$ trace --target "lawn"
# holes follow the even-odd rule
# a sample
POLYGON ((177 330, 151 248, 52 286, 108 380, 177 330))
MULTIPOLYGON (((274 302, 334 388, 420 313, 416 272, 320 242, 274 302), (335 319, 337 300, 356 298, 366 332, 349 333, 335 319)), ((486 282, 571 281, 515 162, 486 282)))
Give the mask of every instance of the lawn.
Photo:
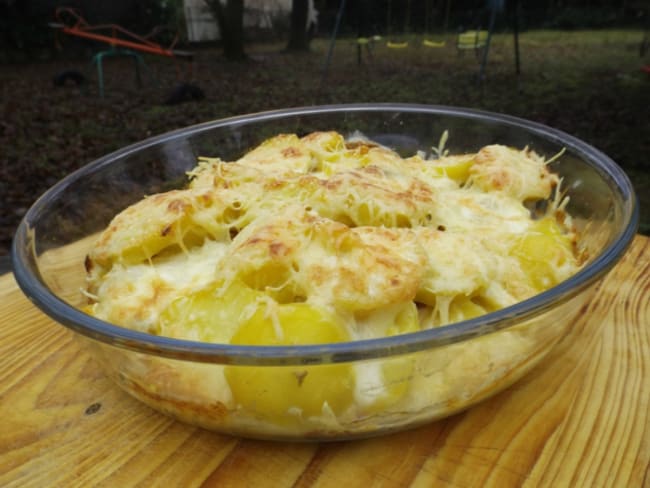
POLYGON ((494 37, 483 84, 478 83, 479 62, 471 51, 459 56, 451 36, 444 47, 423 47, 421 37, 400 38, 410 44, 404 49, 389 49, 384 41, 377 41, 370 52, 364 50, 359 63, 355 39, 338 39, 326 78, 323 69, 329 46, 328 38, 315 39, 310 53, 290 54, 283 51, 284 44, 272 43, 246 46, 251 59, 241 63, 226 62, 217 48, 196 48, 192 81, 204 91, 205 99, 168 106, 162 103, 179 80, 177 67, 184 73, 187 66, 163 58, 147 57, 143 88, 137 87, 131 59, 113 59, 105 65, 106 96, 99 99, 95 73, 91 70, 89 53, 80 57, 62 56, 57 60, 0 67, 0 193, 4 207, 0 217, 0 256, 7 254, 14 229, 29 206, 46 189, 68 173, 102 155, 143 138, 191 124, 232 115, 286 107, 327 103, 396 102, 454 105, 478 108, 527 118, 564 130, 604 151, 624 168, 637 188, 642 210, 642 232, 650 235, 650 117, 650 77, 640 69, 650 62, 649 56, 639 57, 640 31, 576 31, 572 32, 533 31, 520 34, 521 76, 516 77, 512 34, 499 34, 494 37), (88 82, 80 88, 73 84, 55 88, 52 78, 67 68, 85 72, 88 82))

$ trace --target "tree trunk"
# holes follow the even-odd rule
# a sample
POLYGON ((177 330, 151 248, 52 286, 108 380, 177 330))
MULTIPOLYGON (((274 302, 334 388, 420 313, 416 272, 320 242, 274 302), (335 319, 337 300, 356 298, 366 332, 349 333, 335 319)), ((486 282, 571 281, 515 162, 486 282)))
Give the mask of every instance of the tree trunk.
POLYGON ((244 0, 226 0, 226 4, 222 4, 221 0, 204 0, 212 12, 216 19, 219 27, 223 49, 224 56, 230 60, 242 60, 247 58, 244 48, 244 35, 243 24, 244 0))
POLYGON ((309 51, 310 36, 308 35, 307 24, 309 4, 309 0, 292 0, 292 7, 290 21, 290 38, 287 46, 287 50, 296 51, 309 51))

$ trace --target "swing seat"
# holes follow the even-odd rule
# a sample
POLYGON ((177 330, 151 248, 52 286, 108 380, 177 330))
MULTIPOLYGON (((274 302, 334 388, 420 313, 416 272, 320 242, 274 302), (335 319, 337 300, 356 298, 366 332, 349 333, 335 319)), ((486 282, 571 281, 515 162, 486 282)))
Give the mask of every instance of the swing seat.
POLYGON ((488 36, 488 32, 484 30, 472 30, 459 33, 457 39, 456 46, 459 52, 470 49, 477 51, 486 46, 488 36))
POLYGON ((358 37, 356 41, 358 45, 363 46, 373 45, 373 44, 382 40, 382 37, 378 35, 375 35, 371 37, 358 37))
POLYGON ((434 41, 426 39, 424 39, 422 43, 424 46, 432 48, 441 48, 445 46, 446 45, 446 41, 434 41))
POLYGON ((394 49, 400 49, 407 48, 408 46, 408 42, 398 42, 388 41, 387 43, 387 47, 394 49))

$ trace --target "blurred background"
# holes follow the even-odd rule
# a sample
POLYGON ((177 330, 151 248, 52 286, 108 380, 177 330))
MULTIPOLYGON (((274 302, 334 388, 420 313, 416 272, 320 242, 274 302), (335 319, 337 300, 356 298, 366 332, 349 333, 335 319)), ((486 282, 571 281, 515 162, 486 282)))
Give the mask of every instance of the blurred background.
POLYGON ((111 2, 32 0, 0 0, 0 203, 0 259, 8 256, 13 232, 27 209, 44 191, 67 174, 101 156, 136 141, 177 128, 222 117, 273 109, 318 104, 366 102, 397 102, 465 106, 518 116, 559 128, 599 148, 620 164, 631 178, 641 200, 641 233, 650 234, 650 2, 646 0, 591 1, 547 0, 534 2, 522 0, 115 0, 111 2))

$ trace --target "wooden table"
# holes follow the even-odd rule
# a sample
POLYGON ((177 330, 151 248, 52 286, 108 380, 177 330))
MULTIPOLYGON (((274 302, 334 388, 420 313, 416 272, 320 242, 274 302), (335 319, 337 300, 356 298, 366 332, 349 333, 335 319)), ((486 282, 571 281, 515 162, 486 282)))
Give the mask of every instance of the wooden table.
POLYGON ((10 274, 0 278, 0 486, 31 487, 124 486, 299 487, 479 487, 538 486, 561 487, 650 487, 650 239, 638 236, 624 260, 609 274, 574 329, 553 351, 550 358, 511 388, 465 412, 417 429, 370 440, 316 444, 291 444, 235 439, 178 423, 142 405, 112 384, 73 338, 72 333, 51 321, 22 296, 10 274))

